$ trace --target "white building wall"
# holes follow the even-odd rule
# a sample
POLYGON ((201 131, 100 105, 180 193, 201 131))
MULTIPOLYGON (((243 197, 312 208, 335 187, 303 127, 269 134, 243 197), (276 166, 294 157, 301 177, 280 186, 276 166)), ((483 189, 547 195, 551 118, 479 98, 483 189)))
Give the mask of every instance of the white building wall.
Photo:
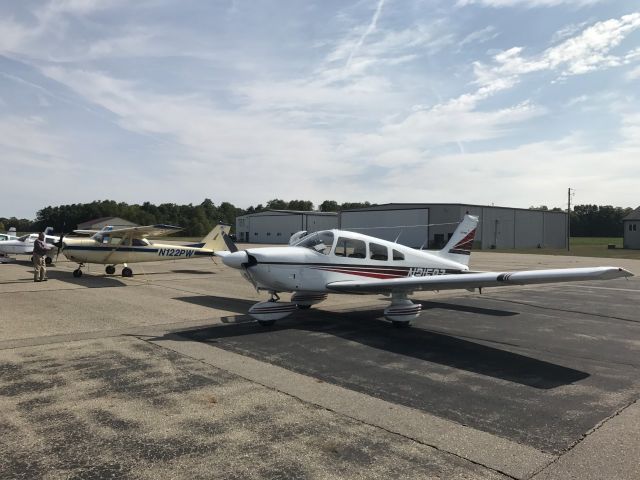
POLYGON ((257 215, 250 218, 250 234, 249 243, 263 243, 286 244, 292 234, 303 229, 303 215, 278 214, 267 214, 263 215, 257 215))
POLYGON ((533 248, 542 247, 544 243, 544 215, 542 211, 520 210, 514 210, 515 216, 515 230, 514 234, 515 238, 514 243, 516 248, 533 248))
POLYGON ((306 224, 304 229, 309 232, 313 232, 322 230, 326 230, 338 228, 338 215, 321 215, 310 213, 305 215, 306 217, 306 224))
POLYGON ((236 233, 238 242, 280 244, 287 244, 291 235, 301 230, 312 232, 328 229, 337 228, 338 220, 338 215, 323 215, 311 212, 307 213, 295 212, 272 212, 268 211, 241 216, 236 218, 236 233))
POLYGON ((492 248, 504 249, 514 248, 515 232, 515 211, 511 209, 495 207, 484 207, 480 219, 482 230, 481 249, 488 249, 492 248))
POLYGON ((567 248, 567 214, 560 212, 544 212, 544 237, 543 246, 547 248, 567 248))
POLYGON ((629 220, 623 222, 624 227, 623 244, 624 248, 633 249, 640 249, 640 221, 636 220, 629 220))
POLYGON ((428 225, 430 221, 428 208, 413 209, 368 210, 364 211, 346 211, 341 213, 340 228, 350 230, 390 241, 398 239, 398 243, 418 248, 424 243, 429 233, 428 225))

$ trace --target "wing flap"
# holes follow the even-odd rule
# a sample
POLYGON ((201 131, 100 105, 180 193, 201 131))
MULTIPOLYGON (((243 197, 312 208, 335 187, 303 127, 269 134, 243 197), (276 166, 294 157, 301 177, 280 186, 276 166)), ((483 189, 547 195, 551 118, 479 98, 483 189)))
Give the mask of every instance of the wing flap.
POLYGON ((596 280, 606 280, 634 276, 631 272, 619 267, 592 267, 588 268, 559 269, 504 272, 465 273, 377 280, 350 280, 327 283, 327 288, 338 292, 351 293, 386 293, 408 291, 460 289, 468 289, 515 285, 519 285, 596 280))

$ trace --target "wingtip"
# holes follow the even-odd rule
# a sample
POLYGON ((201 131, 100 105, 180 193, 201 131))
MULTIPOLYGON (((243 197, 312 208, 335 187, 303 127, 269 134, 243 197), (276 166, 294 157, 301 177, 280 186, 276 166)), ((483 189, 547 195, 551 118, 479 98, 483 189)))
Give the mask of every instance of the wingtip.
POLYGON ((633 273, 623 268, 619 268, 619 272, 625 277, 631 277, 635 276, 633 273))

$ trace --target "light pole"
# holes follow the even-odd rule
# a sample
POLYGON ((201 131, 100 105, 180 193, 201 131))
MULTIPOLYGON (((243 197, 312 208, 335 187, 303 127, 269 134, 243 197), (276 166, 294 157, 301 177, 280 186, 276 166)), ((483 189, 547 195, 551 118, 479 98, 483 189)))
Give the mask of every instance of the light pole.
POLYGON ((575 190, 570 187, 568 189, 568 198, 567 219, 567 250, 570 251, 570 220, 571 204, 571 200, 572 190, 575 195, 575 190))

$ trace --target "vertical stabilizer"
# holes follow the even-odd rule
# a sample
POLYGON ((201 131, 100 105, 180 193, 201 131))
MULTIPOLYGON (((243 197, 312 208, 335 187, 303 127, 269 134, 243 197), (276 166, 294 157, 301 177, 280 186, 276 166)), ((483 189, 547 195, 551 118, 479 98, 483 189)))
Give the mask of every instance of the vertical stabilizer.
POLYGON ((478 217, 466 214, 461 222, 456 229, 451 238, 442 250, 437 253, 442 257, 449 259, 465 265, 469 265, 470 256, 476 232, 478 221, 478 217))
POLYGON ((201 241, 203 248, 216 251, 219 250, 226 250, 227 246, 223 237, 229 233, 231 226, 223 224, 217 224, 201 241))

